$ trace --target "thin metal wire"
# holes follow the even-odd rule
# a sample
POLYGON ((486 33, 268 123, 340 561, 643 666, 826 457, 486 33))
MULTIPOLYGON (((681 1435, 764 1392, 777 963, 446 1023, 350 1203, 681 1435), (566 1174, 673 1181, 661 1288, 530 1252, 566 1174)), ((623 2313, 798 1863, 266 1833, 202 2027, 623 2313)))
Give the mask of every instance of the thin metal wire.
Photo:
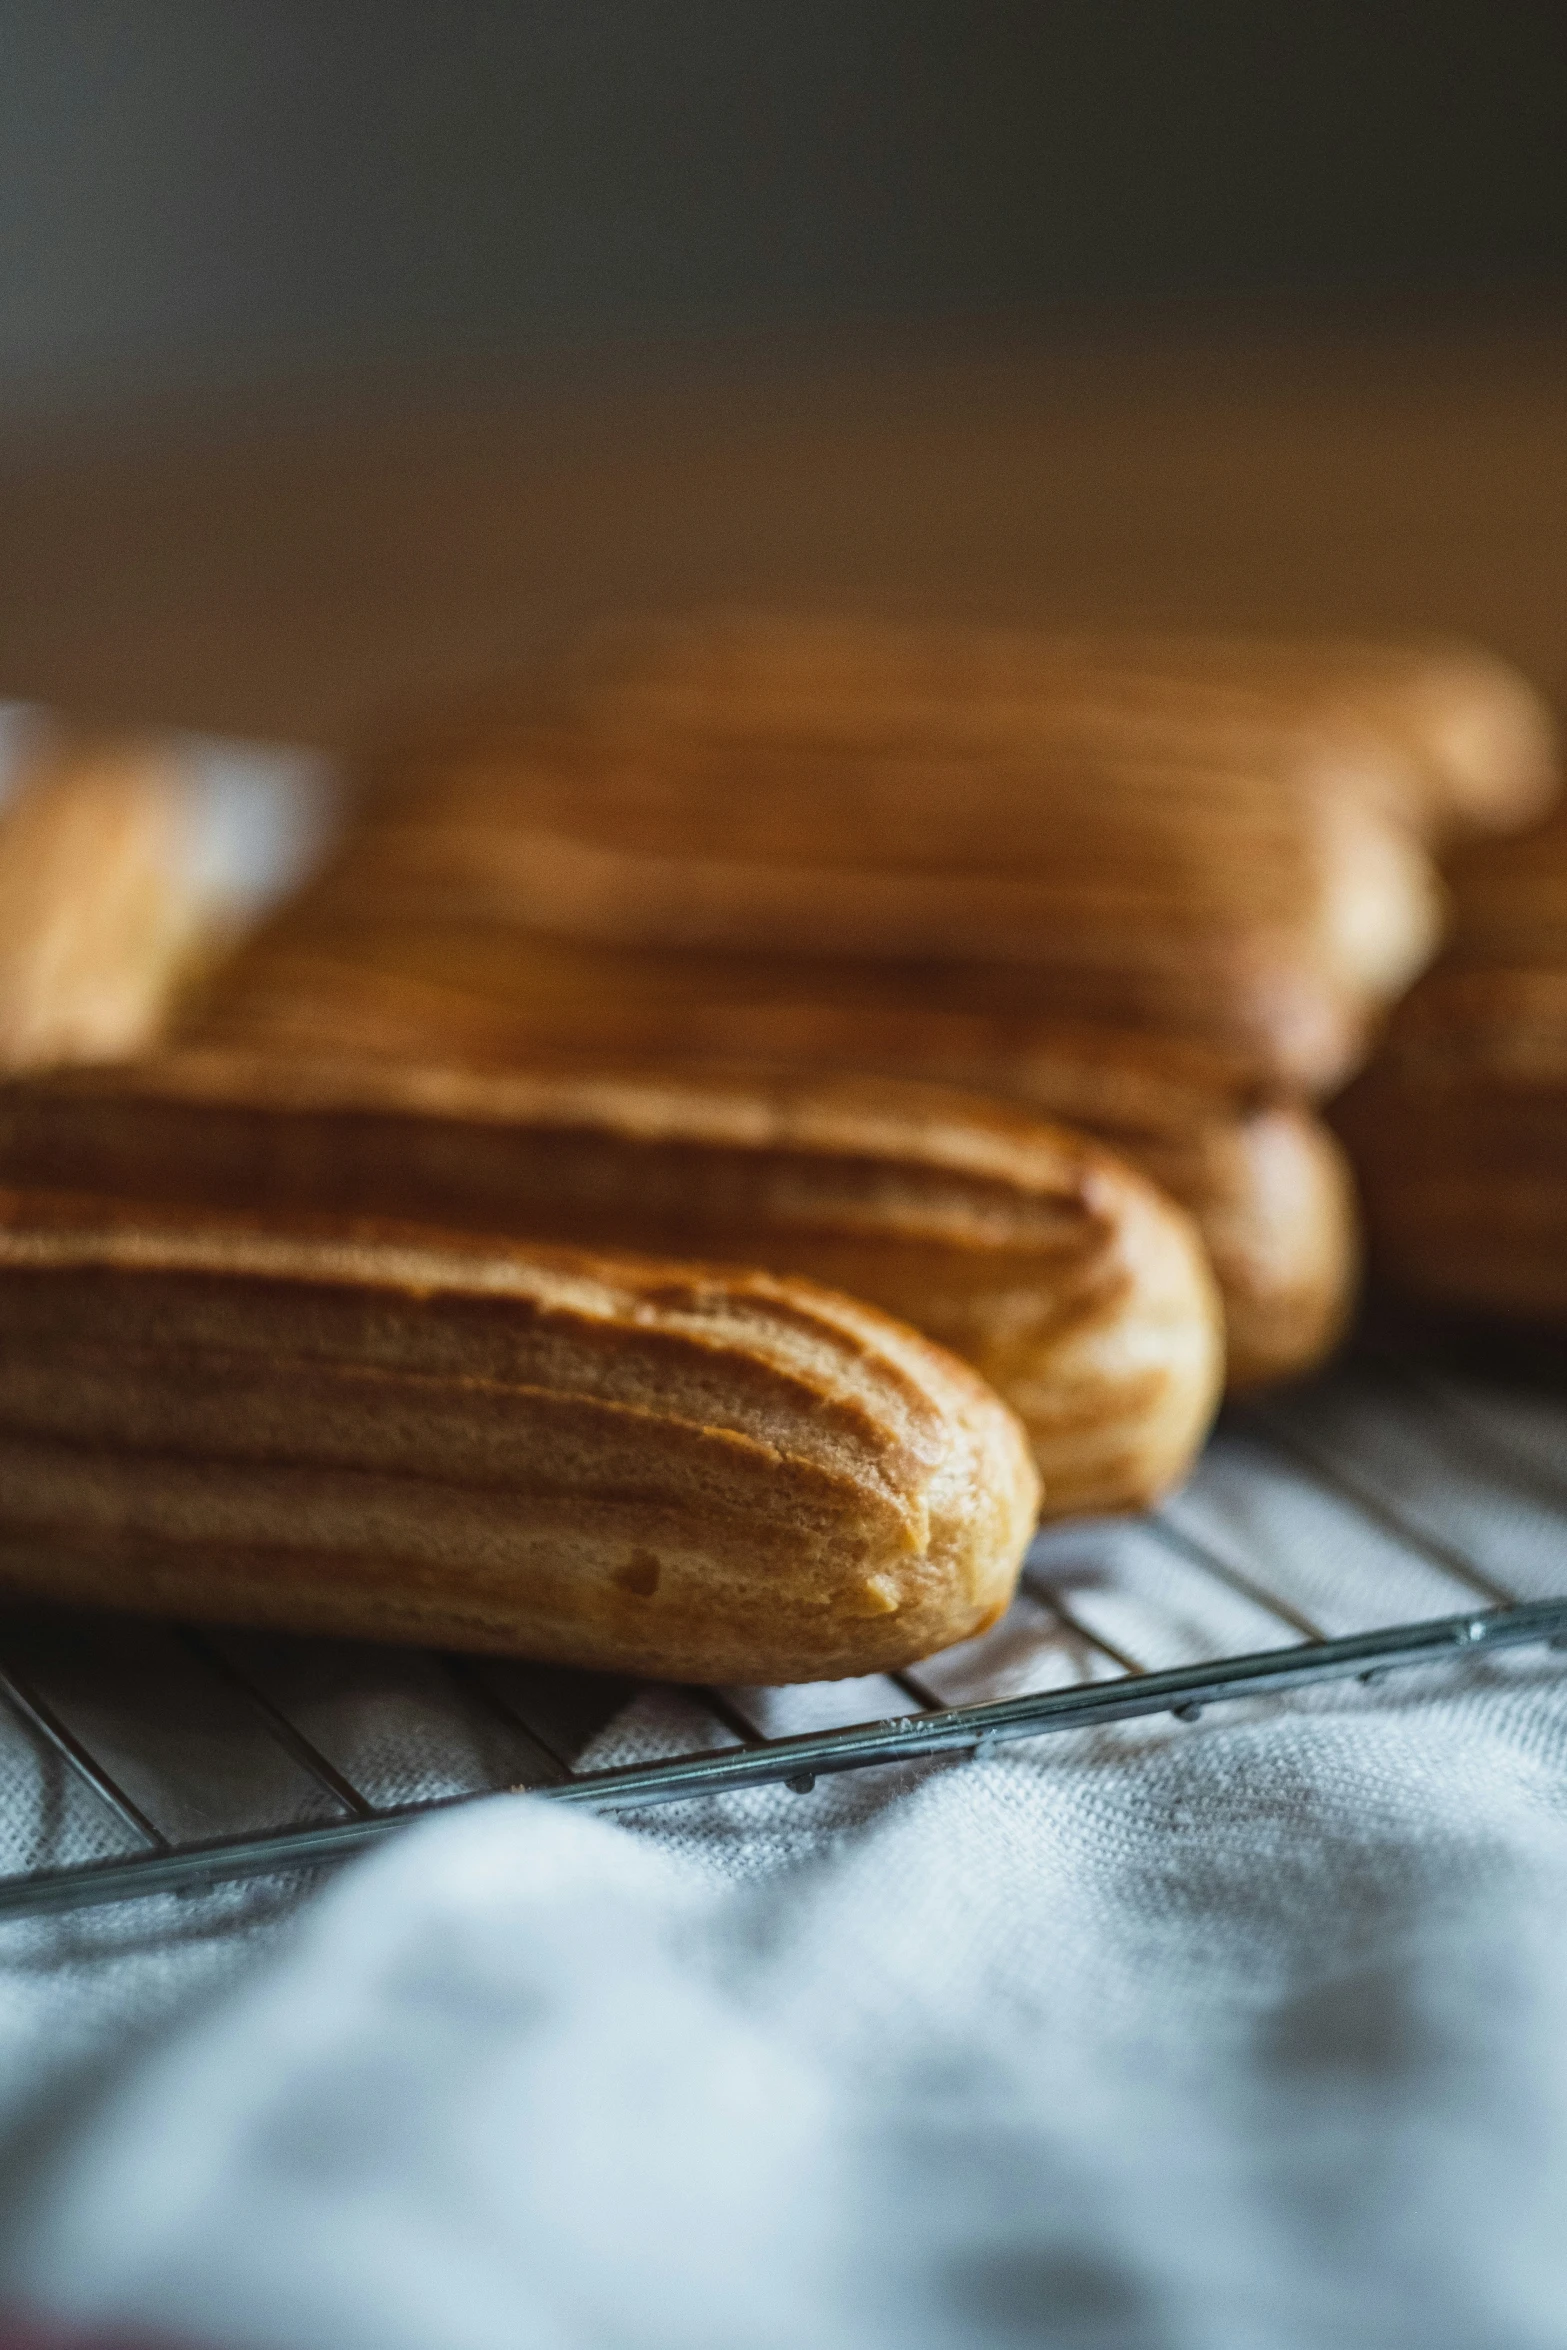
POLYGON ((888 1677, 909 1696, 922 1711, 940 1710, 944 1701, 939 1696, 914 1669, 905 1668, 892 1672, 888 1677))
MULTIPOLYGON (((988 1754, 1005 1742, 1166 1712, 1186 1721, 1214 1705, 1345 1678, 1379 1678, 1388 1672, 1519 1645, 1567 1643, 1567 1599, 1466 1613, 1306 1646, 1298 1644, 1159 1673, 1147 1673, 802 1736, 587 1773, 531 1791, 537 1799, 563 1801, 612 1812, 764 1785, 813 1783, 818 1775, 951 1753, 988 1754)), ((0 1881, 0 1915, 18 1915, 126 1899, 182 1885, 236 1881, 346 1858, 404 1826, 468 1799, 452 1797, 353 1820, 194 1845, 135 1860, 91 1863, 0 1881)))
POLYGON ((766 1743, 765 1733, 717 1687, 690 1684, 687 1692, 713 1715, 720 1725, 747 1747, 766 1743))
POLYGON ((1126 1651, 1086 1625, 1048 1580, 1036 1570, 1025 1569, 1024 1582, 1031 1594, 1053 1613, 1062 1625, 1075 1639, 1096 1650, 1128 1675, 1140 1675, 1147 1669, 1126 1651))
POLYGON ((1296 1630, 1308 1641, 1320 1641, 1328 1637, 1326 1630, 1302 1610, 1171 1519, 1168 1510, 1162 1510, 1142 1521, 1143 1530, 1177 1555, 1215 1577, 1237 1593, 1296 1630))
POLYGON ((571 1765, 500 1691, 496 1690, 471 1659, 445 1652, 442 1659, 450 1677, 472 1696, 484 1704, 494 1717, 500 1720, 514 1739, 521 1739, 532 1752, 545 1783, 552 1783, 571 1774, 571 1765))
POLYGON ((1473 1562, 1463 1551, 1427 1531, 1361 1477, 1343 1467, 1292 1427, 1280 1424, 1271 1409, 1254 1403, 1242 1407, 1246 1423, 1270 1446, 1303 1469, 1317 1483, 1349 1500, 1362 1514, 1396 1537, 1403 1545, 1501 1607, 1513 1604, 1517 1595, 1473 1562))
POLYGON ((353 1817, 372 1818, 375 1808, 248 1676, 235 1666, 222 1650, 194 1627, 176 1626, 176 1636, 187 1650, 261 1716, 279 1745, 353 1817))
POLYGON ((0 1665, 0 1692, 102 1803, 130 1829, 159 1852, 173 1850, 169 1842, 46 1702, 8 1669, 0 1665))
MULTIPOLYGON (((1144 1529, 1173 1554, 1234 1590, 1302 1637, 1288 1647, 1156 1673, 1085 1622, 1043 1570, 1025 1571, 1025 1585, 1067 1636, 1116 1667, 1115 1676, 985 1704, 947 1708, 917 1669, 888 1676, 920 1709, 891 1719, 774 1740, 725 1691, 693 1687, 689 1692, 738 1744, 614 1769, 578 1772, 549 1736, 470 1659, 442 1658, 453 1679, 500 1719, 544 1782, 530 1785, 535 1795, 613 1810, 780 1782, 806 1792, 821 1774, 949 1752, 986 1753, 1002 1741, 1164 1711, 1191 1721, 1207 1706, 1356 1673, 1368 1681, 1409 1665, 1533 1640, 1567 1648, 1567 1599, 1523 1605, 1462 1551, 1409 1520, 1389 1498, 1261 1407, 1244 1415, 1259 1437, 1422 1558, 1497 1604, 1484 1611, 1330 1640, 1306 1612, 1163 1512, 1143 1521, 1144 1529)), ((278 1743, 349 1811, 349 1818, 176 1846, 164 1837, 92 1753, 29 1685, 0 1668, 0 1694, 148 1850, 135 1855, 0 1879, 0 1915, 71 1906, 321 1864, 358 1850, 418 1818, 471 1798, 470 1792, 383 1810, 374 1807, 271 1699, 194 1628, 185 1644, 258 1714, 278 1743)))

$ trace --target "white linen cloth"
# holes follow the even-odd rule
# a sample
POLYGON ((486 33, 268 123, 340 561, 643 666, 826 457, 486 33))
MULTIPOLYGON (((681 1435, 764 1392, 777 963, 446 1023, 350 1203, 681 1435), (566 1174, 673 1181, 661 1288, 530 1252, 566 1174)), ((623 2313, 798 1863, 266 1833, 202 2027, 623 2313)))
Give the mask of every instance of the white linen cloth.
MULTIPOLYGON (((1567 1678, 1559 1658, 1523 1651, 1500 1661, 1224 1712, 1043 1741, 994 1757, 712 1800, 614 1824, 526 1798, 497 1798, 413 1831, 286 1918, 281 1888, 136 1907, 165 1921, 183 1906, 192 1969, 219 1972, 233 1920, 269 1962, 74 2106, 36 2095, 18 2135, 0 2297, 79 2323, 129 2322, 237 2350, 958 2350, 1040 2343, 1089 2350, 1545 2349, 1567 2342, 1567 1678)), ((1546 1494, 1519 1495, 1487 1448, 1497 1440, 1547 1478, 1567 1462, 1562 1405, 1468 1394, 1465 1431, 1344 1376, 1300 1404, 1294 1430, 1376 1475, 1405 1511, 1528 1595, 1567 1590, 1567 1523, 1546 1494)), ((1327 1627, 1461 1606, 1435 1566, 1239 1434, 1220 1444, 1176 1516, 1216 1546, 1230 1537, 1327 1627)), ((1090 1607, 1094 1546, 1131 1562, 1102 1602, 1148 1651, 1155 1617, 1136 1623, 1135 1529, 1054 1538, 1090 1607)), ((56 1995, 52 2028, 91 2005, 85 1943, 134 1936, 130 1912, 8 1929, 39 1959, 62 1936, 77 1953, 78 1990, 56 1995)), ((686 1699, 640 1698, 587 1761, 694 1743, 686 1699)), ((110 2051, 134 2014, 189 1994, 155 1928, 140 1991, 75 2043, 110 2051)))

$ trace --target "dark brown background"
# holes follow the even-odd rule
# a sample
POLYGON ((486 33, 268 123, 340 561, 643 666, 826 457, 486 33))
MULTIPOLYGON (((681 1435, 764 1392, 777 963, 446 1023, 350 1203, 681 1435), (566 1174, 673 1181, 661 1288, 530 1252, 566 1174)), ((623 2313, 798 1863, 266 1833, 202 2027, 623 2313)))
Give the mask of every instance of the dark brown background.
POLYGON ((1557 6, 1000 5, 959 0, 529 0, 376 0, 0 0, 0 687, 125 715, 338 740, 391 700, 482 671, 546 627, 598 606, 728 596, 1331 627, 1464 627, 1561 685, 1567 666, 1567 10, 1557 6))
POLYGON ((1446 330, 1421 338, 1310 336, 1238 345, 1231 336, 982 356, 754 354, 550 394, 464 390, 462 397, 178 425, 36 445, 0 468, 0 688, 141 718, 335 741, 383 704, 484 671, 538 630, 594 606, 723 596, 1341 628, 1436 627, 1476 631, 1558 688, 1567 683, 1567 335, 1446 330))

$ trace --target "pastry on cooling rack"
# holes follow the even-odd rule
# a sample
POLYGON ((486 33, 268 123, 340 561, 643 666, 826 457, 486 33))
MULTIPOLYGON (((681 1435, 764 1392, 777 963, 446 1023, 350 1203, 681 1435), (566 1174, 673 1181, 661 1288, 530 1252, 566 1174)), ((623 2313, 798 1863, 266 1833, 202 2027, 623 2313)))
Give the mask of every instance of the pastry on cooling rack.
POLYGON ((732 612, 603 626, 559 648, 529 675, 404 737, 389 751, 382 778, 393 786, 482 764, 495 777, 538 730, 590 731, 623 747, 643 739, 752 753, 759 748, 970 751, 983 742, 1050 768, 1087 752, 1238 765, 1294 783, 1343 783, 1425 832, 1508 830, 1543 816, 1557 793, 1559 760, 1555 720, 1545 700, 1513 666, 1476 645, 1441 638, 1399 641, 918 624, 732 612))
POLYGON ((442 917, 504 923, 603 944, 768 952, 986 968, 998 1005, 1196 1040, 1226 1059, 1236 1082, 1330 1088, 1354 1067, 1378 1012, 1424 964, 1438 938, 1440 898, 1421 837, 1460 824, 1507 824, 1539 813, 1555 783, 1550 726, 1536 695, 1506 665, 1466 649, 1261 645, 721 616, 600 632, 561 652, 512 697, 405 736, 376 763, 370 817, 331 891, 340 918, 442 917))
POLYGON ((1536 813, 1554 788, 1554 740, 1539 698, 1503 664, 1464 648, 1324 646, 722 617, 597 632, 541 663, 526 687, 402 736, 369 765, 359 826, 313 896, 215 992, 201 1033, 433 1057, 712 1056, 963 1084, 1086 1127, 1146 1169, 1198 1219, 1225 1299, 1231 1383, 1242 1388, 1307 1369, 1329 1349, 1346 1319, 1359 1263, 1354 1212, 1340 1152, 1306 1105, 1359 1064, 1381 1019, 1436 947, 1442 902, 1428 843, 1536 813))
POLYGON ((1143 1177, 1087 1138, 989 1100, 899 1082, 668 1068, 494 1070, 206 1048, 98 1070, 65 1072, 0 1088, 0 1180, 209 1205, 379 1216, 571 1244, 749 1264, 815 1279, 909 1321, 975 1366, 1021 1416, 1043 1477, 1047 1515, 1097 1513, 1146 1506, 1184 1477, 1212 1419, 1223 1371, 1222 1318, 1206 1259, 1188 1219, 1143 1177))
POLYGON ((981 1090, 1090 1133, 1154 1178, 1198 1223, 1223 1298, 1230 1386, 1243 1389, 1291 1375, 1318 1361, 1340 1335, 1356 1290, 1359 1238, 1352 1194, 1339 1145, 1310 1109, 1286 1100, 1238 1098, 1209 1057, 1132 1032, 997 1009, 986 975, 797 958, 725 957, 606 949, 498 930, 436 924, 337 928, 307 908, 255 944, 209 993, 190 1026, 193 1035, 296 1055, 335 1049, 357 1055, 531 1066, 551 1057, 645 1062, 651 1069, 704 1056, 816 1072, 867 1072, 981 1090))
MULTIPOLYGON (((1074 764, 1031 839, 1018 823, 977 810, 972 763, 954 763, 940 784, 952 820, 915 855, 866 854, 865 834, 913 842, 906 757, 892 762, 885 811, 865 810, 836 842, 829 811, 853 804, 854 781, 837 766, 819 780, 819 804, 796 809, 792 854, 764 840, 742 845, 718 818, 728 754, 714 762, 711 807, 693 802, 679 816, 684 849, 641 847, 627 808, 583 789, 586 757, 579 745, 562 761, 551 747, 499 794, 447 787, 369 822, 323 890, 322 913, 338 923, 436 918, 614 946, 766 954, 985 971, 994 997, 1016 1015, 1072 1017, 1198 1043, 1226 1061, 1235 1082, 1326 1088, 1358 1064, 1376 1012, 1423 967, 1439 937, 1440 900, 1430 864, 1414 837, 1342 791, 1290 795, 1247 773, 1074 764), (984 861, 959 859, 959 840, 984 843, 984 861)), ((763 794, 802 780, 792 755, 769 778, 761 759, 745 759, 746 780, 763 794)))
POLYGON ((1361 1178, 1376 1265, 1395 1287, 1428 1304, 1567 1328, 1567 821, 1559 818, 1533 834, 1470 849, 1453 867, 1454 934, 1450 950, 1399 1009, 1375 1061, 1335 1112, 1361 1178))
POLYGON ((810 1283, 738 1271, 385 1228, 284 1223, 15 1192, 0 1194, 0 1589, 144 1612, 513 1653, 654 1677, 748 1682, 839 1677, 897 1667, 984 1629, 1006 1606, 1036 1515, 1038 1481, 1018 1422, 971 1369, 890 1317, 810 1283))

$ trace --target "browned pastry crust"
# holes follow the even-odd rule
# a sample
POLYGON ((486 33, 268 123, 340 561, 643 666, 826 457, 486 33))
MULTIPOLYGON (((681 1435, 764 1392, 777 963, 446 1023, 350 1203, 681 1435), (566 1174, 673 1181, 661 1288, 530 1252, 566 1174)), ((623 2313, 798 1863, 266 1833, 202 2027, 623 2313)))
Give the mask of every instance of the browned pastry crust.
MULTIPOLYGON (((1554 718, 1541 696, 1513 666, 1471 643, 1439 639, 1402 642, 889 625, 859 620, 721 613, 696 618, 605 627, 567 647, 537 677, 494 702, 479 735, 498 748, 523 718, 597 724, 622 733, 790 730, 801 718, 872 741, 897 727, 940 741, 982 709, 995 731, 1058 751, 1091 740, 1104 751, 1195 760, 1200 748, 1268 772, 1346 781, 1428 832, 1507 829, 1542 817, 1558 793, 1560 757, 1554 718)), ((430 731, 432 754, 476 742, 473 714, 430 731)))
POLYGON ((28 771, 0 810, 0 1068, 24 1068, 135 1051, 155 1034, 191 957, 199 929, 198 893, 188 859, 186 800, 168 760, 152 749, 60 744, 28 771))
POLYGON ((576 754, 511 773, 503 792, 456 792, 451 783, 366 825, 321 890, 321 918, 336 925, 398 919, 483 923, 598 944, 980 967, 1016 1013, 1093 1020, 1211 1045, 1248 1081, 1329 1089, 1359 1063, 1380 1006, 1410 981, 1437 944, 1441 906, 1433 872, 1413 837, 1342 791, 1278 792, 1267 779, 1215 770, 1078 766, 1050 783, 1043 839, 1008 821, 988 822, 969 763, 955 763, 940 780, 941 835, 898 857, 832 841, 834 809, 861 838, 912 840, 905 758, 888 762, 887 791, 905 810, 895 824, 856 809, 853 789, 836 768, 808 801, 792 759, 790 792, 763 796, 761 762, 745 758, 758 809, 790 808, 795 852, 727 844, 713 808, 740 804, 724 759, 713 774, 714 807, 687 807, 676 826, 688 845, 661 853, 633 845, 638 826, 576 754), (960 866, 958 835, 985 845, 960 866), (540 821, 546 798, 559 810, 557 822, 540 821))
POLYGON ((1397 1288, 1426 1303, 1552 1327, 1567 1327, 1567 823, 1559 819, 1531 836, 1472 850, 1455 867, 1456 934, 1450 951, 1399 1009, 1377 1060, 1334 1110, 1361 1179, 1376 1265, 1397 1288))
MULTIPOLYGON (((1074 1017, 1214 1043, 1248 1080, 1320 1089, 1336 1084, 1361 1060, 1378 1006, 1415 976, 1436 944, 1440 916, 1434 882, 1414 844, 1344 800, 1256 807, 1253 823, 1225 789, 1199 818, 1202 778, 1193 777, 1156 845, 1113 822, 1077 825, 1050 873, 919 871, 636 854, 565 831, 528 830, 501 820, 470 825, 412 819, 365 834, 324 895, 323 908, 337 922, 405 916, 508 923, 549 936, 615 945, 992 966, 1018 1012, 1074 1017)), ((1118 795, 1104 792, 1096 804, 1108 816, 1118 795)))
POLYGON ((1543 698, 1516 668, 1477 645, 1451 640, 1395 642, 1112 635, 1063 639, 1066 655, 1083 655, 1120 700, 1199 724, 1205 696, 1215 713, 1224 706, 1231 724, 1301 726, 1350 755, 1360 745, 1359 769, 1366 789, 1430 837, 1509 830, 1539 820, 1557 799, 1561 776, 1560 742, 1553 714, 1543 698))
POLYGON ((0 1179, 199 1204, 385 1216, 552 1242, 753 1263, 841 1288, 909 1321, 974 1365, 1018 1412, 1034 1445, 1050 1516, 1145 1507, 1186 1474, 1217 1404, 1223 1357, 1219 1304, 1201 1247, 1185 1216, 1140 1176, 1088 1140, 991 1101, 878 1079, 580 1068, 505 1072, 207 1049, 0 1088, 0 1179))
POLYGON ((1395 1025, 1380 1056, 1334 1111, 1359 1175, 1375 1265, 1393 1284, 1419 1301, 1567 1328, 1567 971, 1453 969, 1432 975, 1395 1025))
POLYGON ((331 932, 308 911, 255 946, 224 979, 192 1023, 192 1035, 302 1054, 328 1049, 418 1059, 535 1066, 545 1060, 738 1060, 809 1071, 862 1071, 984 1090, 1091 1133, 1153 1176, 1197 1221, 1223 1293, 1231 1389, 1288 1377, 1318 1362, 1342 1332, 1358 1277, 1357 1217, 1341 1151, 1321 1123, 1299 1106, 1237 1095, 1231 1064, 1136 1033, 1009 1010, 986 971, 615 951, 497 931, 425 926, 331 932))
POLYGON ((795 955, 983 971, 1014 1015, 1090 1021, 1195 1043, 1226 1057, 1243 1083, 1332 1092, 1362 1059, 1382 1011, 1428 961, 1439 936, 1442 901, 1424 841, 1441 833, 1524 821, 1546 805, 1557 783, 1549 712, 1513 670, 1470 647, 1280 644, 718 615, 590 633, 484 704, 404 733, 372 762, 367 820, 321 896, 323 919, 339 924, 407 919, 504 925, 609 946, 795 955))
POLYGON ((1034 1519, 1038 1483, 1017 1422, 968 1367, 886 1316, 804 1281, 372 1226, 297 1226, 38 1194, 0 1194, 0 1585, 9 1590, 159 1613, 515 1653, 659 1677, 764 1681, 834 1677, 896 1667, 983 1629, 1005 1607, 1034 1519))

